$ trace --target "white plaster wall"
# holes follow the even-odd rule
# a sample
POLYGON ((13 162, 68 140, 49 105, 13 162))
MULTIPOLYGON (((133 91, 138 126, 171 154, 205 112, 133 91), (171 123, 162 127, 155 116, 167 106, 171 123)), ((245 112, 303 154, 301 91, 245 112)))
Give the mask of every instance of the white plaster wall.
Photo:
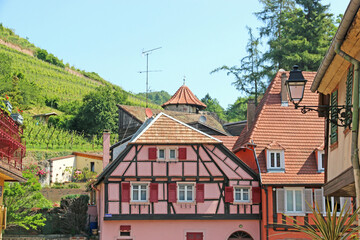
POLYGON ((52 161, 51 174, 51 182, 53 183, 57 182, 61 183, 66 182, 70 182, 71 180, 72 173, 65 172, 66 167, 72 167, 72 172, 75 168, 75 156, 67 158, 52 161))

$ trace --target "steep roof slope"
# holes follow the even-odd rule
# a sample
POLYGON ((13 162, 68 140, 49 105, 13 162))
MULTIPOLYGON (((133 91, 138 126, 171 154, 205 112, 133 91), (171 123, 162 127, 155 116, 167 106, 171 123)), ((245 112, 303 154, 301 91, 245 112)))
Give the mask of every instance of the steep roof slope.
POLYGON ((163 113, 160 113, 137 137, 130 142, 130 144, 220 144, 221 141, 187 125, 175 119, 170 116, 163 113))
POLYGON ((166 102, 161 106, 163 107, 169 105, 179 105, 177 104, 191 105, 199 107, 199 109, 205 109, 207 106, 198 99, 191 91, 186 85, 182 85, 172 97, 166 102))
MULTIPOLYGON (((205 115, 206 117, 206 122, 204 123, 199 121, 200 117, 200 116, 204 116, 202 114, 188 113, 174 111, 157 109, 151 109, 154 115, 155 114, 159 114, 160 112, 164 112, 164 113, 173 117, 187 124, 195 123, 199 123, 205 126, 218 131, 220 133, 227 135, 227 131, 223 128, 222 124, 211 115, 205 115)), ((135 118, 141 123, 143 123, 147 117, 146 116, 144 107, 135 106, 123 105, 118 105, 118 107, 122 109, 131 115, 135 118)))
MULTIPOLYGON (((295 109, 291 102, 288 107, 281 106, 281 99, 280 95, 281 89, 281 74, 284 72, 278 72, 266 91, 263 98, 256 109, 255 119, 249 129, 245 128, 240 135, 232 150, 236 152, 247 144, 252 142, 257 145, 256 150, 262 177, 263 184, 322 184, 324 181, 324 174, 317 171, 314 149, 322 145, 324 140, 324 118, 319 118, 316 112, 301 113, 300 109, 295 109), (267 172, 266 163, 265 148, 275 144, 280 146, 284 149, 285 157, 285 173, 267 172)), ((306 86, 302 105, 317 105, 318 95, 309 91, 316 72, 303 72, 304 77, 308 80, 306 86)), ((285 72, 288 78, 290 72, 285 72)))

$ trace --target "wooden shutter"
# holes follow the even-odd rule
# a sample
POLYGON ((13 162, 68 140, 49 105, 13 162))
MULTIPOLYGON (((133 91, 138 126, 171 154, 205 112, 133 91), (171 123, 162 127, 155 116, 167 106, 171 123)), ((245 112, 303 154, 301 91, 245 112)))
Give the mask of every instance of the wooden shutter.
POLYGON ((176 183, 168 183, 168 202, 176 203, 177 199, 177 195, 176 190, 177 192, 177 187, 176 183))
POLYGON ((278 188, 276 189, 277 199, 277 212, 280 213, 284 213, 285 209, 285 200, 284 189, 282 188, 278 188))
POLYGON ((197 183, 196 186, 196 202, 199 203, 203 203, 204 201, 204 184, 202 183, 197 183))
MULTIPOLYGON (((331 111, 331 129, 330 140, 330 144, 333 144, 337 142, 338 140, 338 127, 336 124, 338 120, 338 116, 337 111, 331 111)), ((331 93, 331 106, 337 106, 338 104, 338 90, 335 90, 335 91, 331 93)))
POLYGON ((305 212, 308 213, 312 213, 313 205, 313 194, 312 189, 305 189, 305 212))
POLYGON ((261 203, 261 188, 259 187, 253 187, 252 190, 252 202, 253 204, 257 204, 261 203))
POLYGON ((314 192, 315 208, 317 211, 319 208, 319 211, 320 213, 324 213, 325 212, 324 210, 324 206, 325 208, 324 204, 323 189, 315 189, 314 192), (316 204, 318 206, 316 207, 316 204), (317 210, 317 208, 318 207, 318 208, 317 210))
POLYGON ((150 202, 158 202, 158 183, 150 183, 150 202))
POLYGON ((128 182, 124 182, 120 185, 122 186, 121 197, 121 201, 124 202, 130 202, 130 183, 128 182))
POLYGON ((156 160, 157 158, 157 148, 155 147, 150 147, 152 148, 148 148, 148 159, 151 160, 156 160))
POLYGON ((201 232, 193 232, 189 233, 189 231, 186 235, 186 240, 203 240, 203 233, 201 232))
MULTIPOLYGON (((351 65, 348 72, 346 84, 346 106, 351 106, 352 104, 352 99, 353 81, 353 65, 351 65)), ((352 115, 351 109, 350 108, 345 111, 346 116, 345 121, 345 123, 346 127, 350 127, 352 115)))
POLYGON ((230 187, 225 187, 225 202, 230 203, 232 203, 234 201, 234 197, 233 188, 232 186, 228 186, 230 187))
POLYGON ((181 160, 186 160, 187 158, 187 148, 179 148, 178 151, 178 159, 181 160))

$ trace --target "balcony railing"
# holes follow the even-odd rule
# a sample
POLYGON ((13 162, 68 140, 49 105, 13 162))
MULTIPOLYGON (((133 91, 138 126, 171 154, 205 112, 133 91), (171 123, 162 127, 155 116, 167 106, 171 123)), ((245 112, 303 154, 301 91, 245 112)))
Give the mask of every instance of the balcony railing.
POLYGON ((15 123, 15 121, 2 110, 0 108, 0 160, 6 163, 10 166, 18 170, 22 170, 22 158, 25 156, 26 150, 25 144, 21 143, 21 139, 22 129, 20 126, 15 123))

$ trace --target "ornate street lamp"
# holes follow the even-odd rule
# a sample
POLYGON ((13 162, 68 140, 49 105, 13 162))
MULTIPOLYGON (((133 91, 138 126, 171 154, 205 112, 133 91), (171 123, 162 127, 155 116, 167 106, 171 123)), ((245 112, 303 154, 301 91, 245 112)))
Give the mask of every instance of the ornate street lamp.
POLYGON ((350 126, 352 120, 346 118, 350 116, 352 105, 337 105, 331 106, 327 105, 309 106, 301 106, 299 105, 303 98, 304 94, 305 86, 307 81, 304 77, 301 70, 299 70, 297 65, 295 65, 290 73, 288 80, 285 83, 290 101, 295 105, 295 109, 300 108, 302 113, 304 114, 310 111, 314 111, 321 112, 326 111, 326 116, 330 121, 338 126, 344 126, 342 127, 350 126), (331 118, 329 118, 329 113, 331 113, 331 118))

